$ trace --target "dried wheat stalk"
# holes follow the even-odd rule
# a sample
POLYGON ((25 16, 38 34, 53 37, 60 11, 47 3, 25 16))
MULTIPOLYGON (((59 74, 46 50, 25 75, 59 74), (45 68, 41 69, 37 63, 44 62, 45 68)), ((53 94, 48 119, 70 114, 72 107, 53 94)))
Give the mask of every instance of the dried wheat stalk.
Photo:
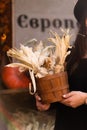
POLYGON ((44 46, 43 42, 41 40, 39 44, 37 44, 34 48, 22 45, 21 43, 20 48, 21 49, 13 48, 7 51, 7 55, 10 57, 15 58, 20 63, 13 63, 9 65, 12 66, 17 66, 23 68, 22 70, 26 70, 25 69, 29 70, 29 71, 32 81, 34 89, 34 92, 32 93, 31 90, 31 84, 30 87, 29 86, 31 95, 32 94, 33 94, 36 92, 36 85, 35 81, 34 76, 40 78, 45 76, 49 74, 59 73, 65 70, 65 66, 64 65, 66 57, 66 56, 70 54, 70 51, 68 51, 68 48, 71 48, 70 41, 69 29, 68 30, 64 30, 62 29, 63 34, 61 38, 56 32, 49 31, 52 35, 52 37, 48 38, 48 42, 49 40, 53 45, 48 46, 44 46))

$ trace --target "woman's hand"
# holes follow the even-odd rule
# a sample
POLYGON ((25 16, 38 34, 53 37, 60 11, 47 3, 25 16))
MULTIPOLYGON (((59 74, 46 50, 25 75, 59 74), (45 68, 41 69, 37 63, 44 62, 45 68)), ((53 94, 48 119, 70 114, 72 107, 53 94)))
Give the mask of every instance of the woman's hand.
POLYGON ((60 102, 67 106, 69 106, 73 108, 75 108, 85 103, 85 101, 87 97, 87 93, 86 93, 79 91, 72 91, 64 95, 63 96, 64 99, 60 102))
POLYGON ((41 100, 40 95, 39 97, 36 93, 35 95, 36 103, 37 109, 41 111, 45 111, 49 109, 50 108, 50 104, 45 104, 41 102, 41 100))

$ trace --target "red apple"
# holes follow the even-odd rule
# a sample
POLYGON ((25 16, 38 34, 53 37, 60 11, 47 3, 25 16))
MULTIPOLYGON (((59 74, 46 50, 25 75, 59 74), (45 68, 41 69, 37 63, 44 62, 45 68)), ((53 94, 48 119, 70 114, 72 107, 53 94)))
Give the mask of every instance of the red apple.
POLYGON ((5 66, 4 68, 3 66, 2 73, 2 80, 6 87, 9 88, 13 89, 16 88, 27 88, 28 87, 30 82, 30 78, 27 76, 25 72, 20 72, 18 67, 13 67, 5 66))

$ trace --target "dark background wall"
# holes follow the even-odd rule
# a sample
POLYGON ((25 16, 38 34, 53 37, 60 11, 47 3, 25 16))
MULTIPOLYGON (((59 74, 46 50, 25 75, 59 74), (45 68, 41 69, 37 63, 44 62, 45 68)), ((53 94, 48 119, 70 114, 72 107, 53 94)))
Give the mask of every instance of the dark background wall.
POLYGON ((0 72, 1 74, 1 70, 3 66, 9 62, 9 60, 6 54, 7 51, 10 47, 11 49, 12 43, 12 7, 11 0, 0 0, 0 72))

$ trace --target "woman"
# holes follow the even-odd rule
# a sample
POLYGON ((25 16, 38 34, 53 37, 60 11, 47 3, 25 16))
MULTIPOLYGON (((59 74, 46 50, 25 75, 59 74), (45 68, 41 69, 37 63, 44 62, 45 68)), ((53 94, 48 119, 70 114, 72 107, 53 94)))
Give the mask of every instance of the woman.
MULTIPOLYGON (((87 0, 78 0, 78 1, 75 6, 74 10, 74 14, 79 24, 79 31, 73 48, 72 49, 70 56, 67 59, 67 66, 66 66, 68 74, 69 80, 70 92, 65 95, 63 95, 63 99, 60 103, 56 103, 56 109, 57 107, 56 116, 55 126, 54 130, 87 130, 87 93, 87 0)), ((36 99, 36 105, 39 111, 40 110, 48 110, 50 106, 50 104, 42 104, 41 101, 40 97, 37 94, 36 99)))

